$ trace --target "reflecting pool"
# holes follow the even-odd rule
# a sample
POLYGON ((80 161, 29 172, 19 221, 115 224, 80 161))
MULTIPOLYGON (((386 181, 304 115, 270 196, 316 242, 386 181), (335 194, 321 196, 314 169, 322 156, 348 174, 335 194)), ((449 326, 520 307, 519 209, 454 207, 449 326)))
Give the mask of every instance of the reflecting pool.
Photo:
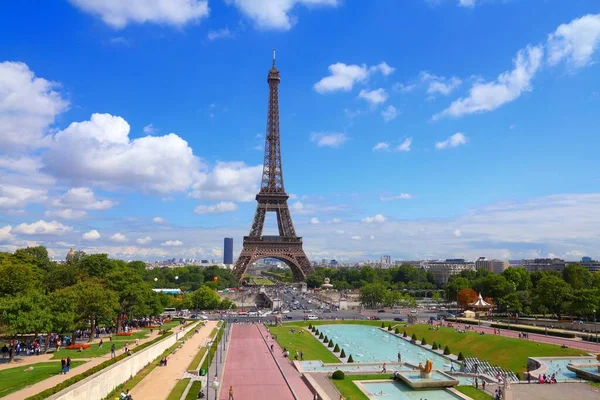
POLYGON ((426 390, 413 390, 405 384, 396 382, 363 382, 362 385, 369 395, 370 396, 378 400, 420 400, 424 399, 431 400, 455 400, 461 398, 448 391, 442 389, 426 390))

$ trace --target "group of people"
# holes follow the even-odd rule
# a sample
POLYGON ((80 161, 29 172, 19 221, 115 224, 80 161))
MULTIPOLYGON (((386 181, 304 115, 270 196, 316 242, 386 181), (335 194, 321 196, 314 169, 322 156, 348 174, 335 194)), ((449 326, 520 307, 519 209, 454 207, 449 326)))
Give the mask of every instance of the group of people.
POLYGON ((71 363, 71 358, 69 357, 65 358, 67 359, 63 358, 61 360, 61 370, 60 374, 66 374, 70 371, 71 363))
MULTIPOLYGON (((297 360, 303 360, 304 356, 304 353, 301 351, 296 350, 294 355, 294 359, 297 360)), ((283 349, 282 356, 283 354, 284 358, 289 358, 290 356, 290 354, 289 350, 285 347, 283 349)), ((271 346, 271 351, 275 350, 274 349, 274 347, 272 344, 271 346)))

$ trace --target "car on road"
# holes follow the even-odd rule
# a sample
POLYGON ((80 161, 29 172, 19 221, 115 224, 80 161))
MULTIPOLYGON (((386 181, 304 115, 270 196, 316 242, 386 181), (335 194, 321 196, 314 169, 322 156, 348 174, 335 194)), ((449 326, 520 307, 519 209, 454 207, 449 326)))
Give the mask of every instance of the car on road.
POLYGON ((396 317, 395 316, 394 321, 398 321, 401 322, 405 320, 401 317, 396 317))
POLYGON ((330 313, 333 312, 329 309, 325 309, 324 308, 323 313, 330 313))
POLYGON ((307 318, 309 320, 318 320, 318 316, 314 315, 310 314, 312 315, 308 315, 307 318))
POLYGON ((291 311, 289 310, 282 310, 281 313, 283 314, 287 314, 291 311))
POLYGON ((378 313, 384 313, 387 311, 385 309, 382 309, 378 310, 378 313))
POLYGON ((377 316, 372 316, 368 319, 373 320, 379 320, 381 319, 377 316))

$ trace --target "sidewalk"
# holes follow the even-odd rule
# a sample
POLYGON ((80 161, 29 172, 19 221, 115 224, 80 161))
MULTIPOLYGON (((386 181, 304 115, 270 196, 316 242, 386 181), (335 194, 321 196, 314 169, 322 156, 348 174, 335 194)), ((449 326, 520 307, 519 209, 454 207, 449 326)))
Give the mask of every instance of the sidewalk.
MULTIPOLYGON (((93 358, 84 364, 73 369, 72 372, 65 375, 56 375, 20 390, 2 398, 2 400, 22 400, 28 397, 32 396, 45 390, 51 388, 68 379, 74 376, 82 373, 96 366, 109 359, 110 359, 110 352, 103 356, 93 358)), ((8 364, 10 368, 48 361, 55 361, 59 364, 61 360, 49 360, 52 356, 52 354, 44 354, 49 357, 42 359, 41 356, 31 356, 27 358, 26 363, 24 362, 8 364), (35 361, 29 362, 29 358, 33 359, 35 361)), ((139 345, 155 339, 158 335, 158 329, 152 335, 139 341, 139 345)), ((180 326, 176 326, 171 329, 174 333, 180 326)), ((123 350, 117 351, 117 355, 122 354, 123 350)), ((132 349, 136 347, 133 345, 132 349)))
POLYGON ((134 399, 153 400, 162 400, 166 399, 171 391, 187 370, 187 368, 198 352, 199 347, 217 325, 217 321, 208 321, 204 326, 200 328, 199 333, 195 334, 191 337, 173 354, 168 357, 168 363, 166 367, 157 367, 136 386, 131 390, 131 394, 134 399))

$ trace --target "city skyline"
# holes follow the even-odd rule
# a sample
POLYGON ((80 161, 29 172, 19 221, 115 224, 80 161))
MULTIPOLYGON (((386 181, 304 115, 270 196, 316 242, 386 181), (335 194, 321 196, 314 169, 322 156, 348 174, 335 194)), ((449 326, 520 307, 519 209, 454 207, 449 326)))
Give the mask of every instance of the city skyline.
MULTIPOLYGON (((127 9, 90 0, 71 0, 39 5, 28 1, 3 6, 0 31, 3 37, 0 65, 0 251, 41 244, 58 260, 72 247, 125 259, 159 260, 169 258, 223 259, 223 237, 233 238, 235 258, 252 221, 261 173, 268 94, 265 81, 274 47, 281 76, 280 94, 282 158, 291 214, 309 260, 332 259, 345 263, 391 255, 393 259, 497 258, 502 260, 556 257, 578 261, 583 255, 599 259, 600 183, 594 156, 600 142, 599 10, 592 0, 537 8, 515 1, 442 1, 382 2, 365 6, 336 0, 290 1, 259 10, 248 0, 174 2, 167 7, 156 1, 135 2, 127 9)), ((275 221, 267 219, 267 229, 275 230, 275 221)))

